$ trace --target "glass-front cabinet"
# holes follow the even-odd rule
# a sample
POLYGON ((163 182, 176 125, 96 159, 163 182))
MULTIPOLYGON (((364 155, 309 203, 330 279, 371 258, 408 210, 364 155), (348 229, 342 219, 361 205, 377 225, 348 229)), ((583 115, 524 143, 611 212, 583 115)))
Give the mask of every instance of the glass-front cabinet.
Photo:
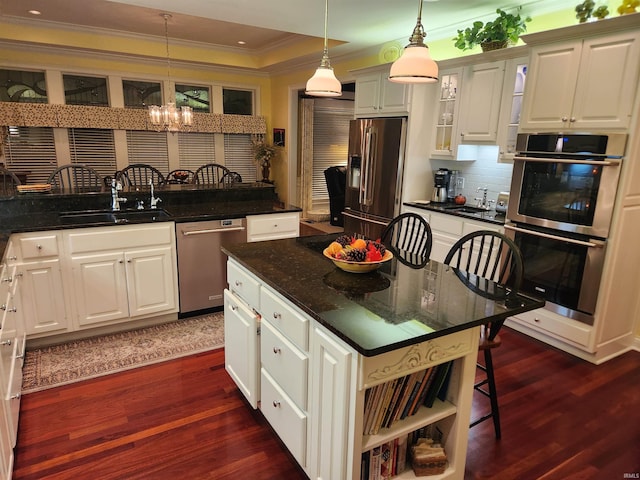
POLYGON ((435 145, 432 154, 433 157, 450 159, 454 158, 457 136, 457 119, 459 107, 458 95, 460 91, 460 82, 462 69, 460 69, 443 72, 440 77, 440 92, 437 107, 437 113, 435 135, 435 145))
POLYGON ((507 61, 505 81, 505 93, 501 110, 501 118, 498 142, 500 146, 500 156, 502 160, 511 160, 515 154, 516 140, 519 127, 527 72, 527 58, 518 58, 507 61))

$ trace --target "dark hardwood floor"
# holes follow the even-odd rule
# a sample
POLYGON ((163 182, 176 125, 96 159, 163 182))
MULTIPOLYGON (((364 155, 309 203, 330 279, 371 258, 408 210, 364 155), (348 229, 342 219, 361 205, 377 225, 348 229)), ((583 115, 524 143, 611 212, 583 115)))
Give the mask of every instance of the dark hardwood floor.
MULTIPOLYGON (((23 396, 14 479, 132 480, 198 479, 304 479, 304 475, 277 439, 261 414, 250 409, 224 370, 224 351, 220 350, 23 396)), ((491 422, 485 422, 470 430, 466 479, 623 479, 625 474, 639 474, 640 465, 640 352, 630 352, 601 366, 595 366, 504 328, 503 344, 494 354, 502 417, 502 440, 495 441, 491 422)), ((478 411, 484 399, 478 399, 478 411)))

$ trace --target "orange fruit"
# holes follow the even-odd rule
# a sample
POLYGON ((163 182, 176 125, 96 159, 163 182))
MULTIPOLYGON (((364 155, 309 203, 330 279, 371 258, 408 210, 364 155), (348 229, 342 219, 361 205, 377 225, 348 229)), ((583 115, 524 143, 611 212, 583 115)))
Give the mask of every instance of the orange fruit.
POLYGON ((367 245, 366 241, 363 239, 356 239, 351 245, 353 248, 358 249, 366 249, 367 245))
POLYGON ((341 251, 343 247, 340 243, 336 242, 332 242, 328 247, 327 251, 330 255, 335 257, 336 254, 341 251))

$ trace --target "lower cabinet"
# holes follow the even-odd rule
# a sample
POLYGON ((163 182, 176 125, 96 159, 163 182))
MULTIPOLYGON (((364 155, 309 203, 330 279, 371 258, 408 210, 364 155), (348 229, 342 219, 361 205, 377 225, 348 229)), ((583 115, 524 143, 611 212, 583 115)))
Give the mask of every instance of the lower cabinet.
MULTIPOLYGON (((406 437, 410 433, 432 424, 442 434, 442 441, 448 456, 448 467, 440 479, 463 479, 479 333, 474 328, 372 357, 365 357, 288 301, 230 258, 228 266, 229 289, 225 294, 225 362, 227 370, 253 407, 256 403, 276 433, 311 479, 360 479, 364 462, 374 449, 406 437), (400 378, 446 364, 452 367, 446 400, 436 400, 432 408, 421 407, 416 414, 379 431, 374 435, 364 431, 365 418, 371 415, 372 407, 366 400, 368 390, 396 382, 400 378), (254 341, 259 344, 259 362, 253 361, 254 341), (259 383, 253 380, 259 374, 259 383)), ((410 466, 394 478, 416 478, 410 466)))
POLYGON ((24 313, 25 326, 27 335, 49 332, 60 332, 68 329, 68 318, 66 309, 61 266, 58 258, 37 262, 21 264, 19 269, 22 276, 22 290, 24 294, 22 298, 24 313))
POLYGON ((75 313, 76 328, 80 329, 125 321, 131 319, 178 311, 177 276, 173 223, 158 224, 123 227, 101 227, 84 229, 65 233, 65 242, 69 255, 69 272, 73 306, 75 313))

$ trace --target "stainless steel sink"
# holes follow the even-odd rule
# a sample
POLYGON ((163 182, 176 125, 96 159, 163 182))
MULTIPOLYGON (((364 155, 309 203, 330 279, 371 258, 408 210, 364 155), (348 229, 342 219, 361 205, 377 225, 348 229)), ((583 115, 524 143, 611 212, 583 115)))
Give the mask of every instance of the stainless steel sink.
POLYGON ((138 210, 116 211, 93 211, 71 212, 67 212, 59 214, 59 219, 62 224, 72 225, 95 224, 110 224, 139 223, 159 221, 168 219, 172 216, 165 210, 159 209, 157 210, 138 210))
POLYGON ((487 209, 477 207, 469 206, 461 206, 452 210, 456 212, 467 213, 484 213, 488 211, 487 209))

